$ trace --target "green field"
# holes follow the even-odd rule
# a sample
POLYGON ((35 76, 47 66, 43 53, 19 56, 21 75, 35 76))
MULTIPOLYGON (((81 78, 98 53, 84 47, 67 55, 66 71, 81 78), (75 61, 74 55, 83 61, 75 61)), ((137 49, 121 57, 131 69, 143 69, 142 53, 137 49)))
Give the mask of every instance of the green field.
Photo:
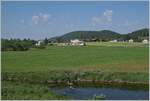
MULTIPOLYGON (((13 82, 33 83, 44 83, 50 80, 55 81, 57 80, 62 81, 67 81, 67 78, 75 79, 76 74, 78 74, 78 78, 85 80, 108 80, 120 81, 143 82, 148 82, 149 78, 148 79, 149 65, 149 49, 148 44, 136 43, 87 43, 87 46, 47 46, 46 49, 32 49, 28 51, 12 51, 2 52, 2 78, 3 82, 9 81, 9 84, 5 86, 2 84, 2 98, 7 99, 11 99, 11 96, 15 96, 8 90, 5 96, 3 95, 7 89, 3 88, 9 88, 11 80, 13 82), (65 75, 69 73, 72 75, 65 75)), ((16 99, 23 99, 23 95, 17 96, 16 92, 16 99)), ((30 95, 28 99, 34 99, 30 95)), ((50 97, 45 97, 45 99, 50 99, 54 97, 48 98, 50 97)), ((22 88, 27 89, 27 88, 22 85, 22 88)), ((12 88, 13 86, 15 84, 12 84, 12 88)), ((37 98, 39 97, 35 97, 35 99, 37 98)), ((32 95, 35 96, 37 95, 32 95)))
POLYGON ((90 46, 108 46, 117 47, 115 46, 122 47, 139 47, 142 46, 140 47, 147 46, 148 46, 148 44, 144 44, 140 42, 135 42, 131 43, 127 42, 87 42, 86 44, 90 46))
POLYGON ((67 46, 63 47, 51 46, 44 49, 33 49, 29 51, 17 52, 19 51, 13 52, 15 51, 3 52, 2 53, 2 71, 17 72, 40 71, 59 70, 98 70, 114 72, 114 71, 125 72, 148 72, 148 47, 108 47, 88 46, 67 46))

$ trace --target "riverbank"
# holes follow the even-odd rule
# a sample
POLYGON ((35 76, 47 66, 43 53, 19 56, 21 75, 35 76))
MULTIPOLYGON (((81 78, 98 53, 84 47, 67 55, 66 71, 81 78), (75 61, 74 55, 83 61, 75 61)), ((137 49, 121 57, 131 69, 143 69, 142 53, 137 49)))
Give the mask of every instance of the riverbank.
POLYGON ((2 81, 1 98, 3 100, 17 100, 15 99, 20 100, 47 100, 45 99, 50 100, 58 100, 67 99, 67 97, 63 96, 59 96, 50 91, 49 92, 49 88, 47 86, 39 84, 34 84, 22 83, 16 82, 6 81, 2 81))
POLYGON ((137 72, 133 73, 117 72, 111 72, 91 71, 82 71, 78 72, 72 71, 50 71, 46 72, 2 72, 2 99, 28 99, 32 100, 39 99, 67 99, 67 97, 62 96, 58 96, 49 91, 49 87, 69 86, 66 82, 70 82, 74 84, 72 86, 76 87, 80 86, 81 87, 89 87, 93 86, 96 87, 100 87, 104 85, 108 85, 112 87, 119 88, 125 87, 125 89, 137 89, 148 90, 149 86, 148 81, 148 73, 142 72, 141 73, 137 72))
POLYGON ((145 72, 134 72, 130 73, 124 72, 111 72, 93 71, 50 71, 46 72, 2 72, 2 80, 9 81, 25 82, 34 83, 42 83, 59 82, 64 82, 69 81, 73 82, 82 81, 90 81, 94 82, 101 81, 106 81, 111 83, 112 82, 120 82, 127 83, 125 82, 138 83, 143 83, 148 84, 149 80, 149 73, 145 72))

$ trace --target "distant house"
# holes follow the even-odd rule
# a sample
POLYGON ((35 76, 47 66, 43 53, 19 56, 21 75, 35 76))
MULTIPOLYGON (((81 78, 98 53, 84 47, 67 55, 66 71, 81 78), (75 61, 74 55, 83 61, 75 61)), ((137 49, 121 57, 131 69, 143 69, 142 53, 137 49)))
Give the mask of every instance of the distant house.
POLYGON ((149 40, 145 39, 141 42, 144 43, 148 43, 148 41, 149 40))
POLYGON ((115 40, 108 41, 111 42, 117 42, 116 38, 115 40))
POLYGON ((129 40, 127 41, 131 43, 133 42, 133 39, 131 39, 129 40))
POLYGON ((82 46, 86 44, 84 42, 79 40, 80 39, 73 39, 75 40, 71 40, 70 43, 70 44, 74 46, 77 45, 82 46))
POLYGON ((117 38, 117 42, 124 42, 127 41, 123 38, 117 38))
POLYGON ((38 42, 34 45, 38 46, 42 45, 40 44, 44 42, 42 40, 38 40, 38 42))

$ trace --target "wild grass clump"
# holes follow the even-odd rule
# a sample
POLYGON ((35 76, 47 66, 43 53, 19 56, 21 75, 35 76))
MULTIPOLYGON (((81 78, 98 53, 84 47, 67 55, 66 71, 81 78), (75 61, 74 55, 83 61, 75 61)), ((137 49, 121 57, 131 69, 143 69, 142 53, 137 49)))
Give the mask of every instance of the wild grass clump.
POLYGON ((95 100, 105 100, 106 98, 107 97, 103 94, 99 94, 101 95, 94 95, 92 99, 95 100))

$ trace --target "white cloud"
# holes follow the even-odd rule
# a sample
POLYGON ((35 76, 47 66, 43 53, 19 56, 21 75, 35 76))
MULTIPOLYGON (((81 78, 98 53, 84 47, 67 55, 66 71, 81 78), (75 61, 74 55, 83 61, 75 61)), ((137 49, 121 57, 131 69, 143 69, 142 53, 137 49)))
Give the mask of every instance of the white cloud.
POLYGON ((38 24, 40 19, 40 17, 36 15, 32 16, 32 21, 34 24, 38 24))
POLYGON ((32 23, 35 24, 43 23, 48 22, 48 21, 50 17, 50 15, 48 14, 38 13, 40 14, 32 16, 32 23))
POLYGON ((106 10, 103 14, 107 19, 107 21, 112 21, 112 19, 113 11, 111 10, 106 10))
POLYGON ((48 21, 50 17, 50 15, 48 14, 44 14, 40 13, 39 15, 41 19, 41 20, 46 21, 48 21))
POLYGON ((112 21, 113 11, 111 10, 107 10, 103 12, 104 13, 99 16, 93 16, 91 20, 92 20, 92 25, 94 26, 98 24, 107 25, 105 24, 110 24, 112 21))

